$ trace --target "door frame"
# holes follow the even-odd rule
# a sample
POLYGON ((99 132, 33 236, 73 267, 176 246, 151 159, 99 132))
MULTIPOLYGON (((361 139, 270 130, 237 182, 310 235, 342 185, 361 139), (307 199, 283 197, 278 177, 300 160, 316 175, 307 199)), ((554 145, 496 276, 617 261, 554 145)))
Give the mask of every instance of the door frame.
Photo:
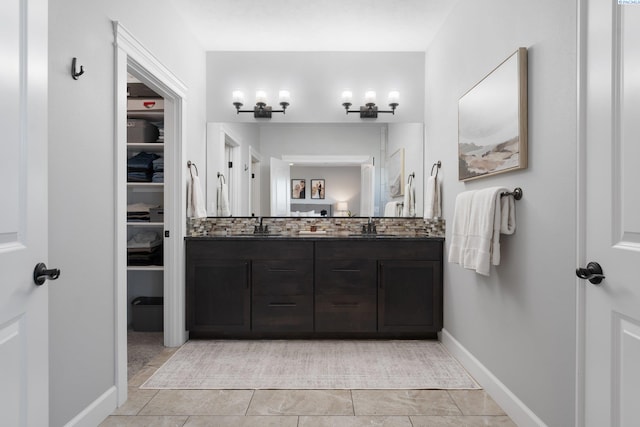
POLYGON ((115 242, 115 361, 115 382, 118 392, 118 407, 127 400, 127 307, 127 266, 126 253, 127 225, 126 221, 127 191, 126 187, 127 141, 127 74, 131 72, 165 99, 165 142, 169 142, 165 148, 165 153, 169 154, 171 163, 165 166, 165 198, 170 208, 165 210, 165 230, 170 230, 172 236, 164 241, 164 259, 172 262, 165 262, 163 287, 164 297, 164 346, 177 347, 186 341, 184 275, 184 243, 182 239, 186 232, 186 210, 181 208, 186 205, 186 173, 183 163, 186 134, 186 85, 179 79, 139 42, 137 38, 117 21, 113 21, 115 56, 115 93, 114 154, 115 172, 114 181, 116 233, 114 237, 115 242))
MULTIPOLYGON (((586 156, 587 127, 586 118, 587 108, 586 104, 587 60, 587 47, 588 15, 587 0, 576 0, 577 23, 576 70, 577 97, 576 102, 577 111, 576 158, 577 165, 576 206, 576 227, 575 231, 576 241, 576 266, 586 265, 586 204, 587 190, 586 179, 587 175, 586 156)), ((575 425, 580 427, 585 425, 585 367, 586 349, 585 345, 586 337, 586 291, 584 281, 576 277, 574 283, 576 290, 576 332, 575 345, 576 353, 575 376, 575 407, 574 411, 575 425)))

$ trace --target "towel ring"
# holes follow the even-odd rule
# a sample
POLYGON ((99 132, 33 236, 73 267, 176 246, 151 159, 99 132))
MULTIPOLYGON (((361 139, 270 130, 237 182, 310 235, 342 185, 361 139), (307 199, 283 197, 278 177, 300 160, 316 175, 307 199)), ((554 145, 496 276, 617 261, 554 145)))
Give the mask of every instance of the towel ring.
POLYGON ((223 174, 219 172, 217 172, 217 175, 218 179, 222 179, 222 182, 225 183, 226 183, 226 180, 223 174))
POLYGON ((432 165, 432 170, 431 168, 430 176, 433 176, 433 172, 434 168, 437 168, 435 177, 437 178, 437 177, 439 170, 440 169, 442 164, 441 161, 438 161, 432 165))
POLYGON ((190 170, 190 172, 193 178, 193 174, 192 165, 196 172, 196 176, 198 176, 199 175, 197 167, 195 163, 194 163, 189 160, 187 163, 187 165, 190 170))

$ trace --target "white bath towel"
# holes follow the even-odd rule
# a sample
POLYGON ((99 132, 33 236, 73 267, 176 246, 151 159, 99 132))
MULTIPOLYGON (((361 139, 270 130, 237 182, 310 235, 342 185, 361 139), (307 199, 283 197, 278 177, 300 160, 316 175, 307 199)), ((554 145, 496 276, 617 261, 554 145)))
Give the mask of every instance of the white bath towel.
POLYGON ((438 218, 442 216, 441 205, 441 183, 437 176, 430 176, 427 181, 426 187, 425 198, 425 213, 424 217, 428 219, 438 218))
POLYGON ((231 215, 230 211, 228 195, 228 188, 226 183, 221 178, 219 184, 217 188, 217 216, 227 217, 231 215))
POLYGON ((411 181, 411 183, 406 184, 403 205, 403 217, 415 217, 415 189, 411 181))
POLYGON ((205 203, 199 178, 197 175, 192 175, 187 188, 187 216, 190 218, 201 218, 207 216, 205 207, 205 203))
POLYGON ((398 202, 394 201, 393 201, 386 203, 384 211, 384 217, 394 217, 398 216, 398 202))
POLYGON ((490 272, 490 265, 500 265, 500 234, 512 234, 515 230, 515 205, 513 196, 501 197, 501 193, 508 190, 500 187, 493 187, 482 190, 462 192, 457 196, 452 227, 452 240, 449 255, 449 262, 459 264, 465 268, 474 270, 480 274, 488 276, 490 272))

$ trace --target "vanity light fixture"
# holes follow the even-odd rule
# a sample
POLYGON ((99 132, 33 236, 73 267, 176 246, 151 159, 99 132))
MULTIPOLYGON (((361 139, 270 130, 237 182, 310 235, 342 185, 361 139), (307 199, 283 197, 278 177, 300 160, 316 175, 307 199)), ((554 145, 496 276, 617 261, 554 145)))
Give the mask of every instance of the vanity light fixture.
POLYGON ((286 109, 290 104, 290 94, 288 90, 279 90, 279 103, 282 108, 281 110, 273 110, 272 107, 267 105, 266 95, 265 91, 259 90, 256 93, 256 104, 253 110, 240 110, 244 103, 244 96, 243 92, 237 90, 232 92, 233 104, 237 110, 237 114, 242 113, 254 113, 254 118, 271 118, 273 113, 286 113, 286 109))
POLYGON ((394 90, 394 91, 389 92, 388 99, 388 104, 391 110, 379 110, 375 103, 376 103, 376 93, 373 91, 367 91, 365 94, 365 106, 360 106, 360 110, 350 110, 352 103, 353 96, 351 91, 345 90, 342 94, 342 104, 345 109, 347 114, 352 113, 360 113, 360 118, 377 118, 379 113, 388 113, 395 114, 395 110, 399 103, 399 92, 394 90))

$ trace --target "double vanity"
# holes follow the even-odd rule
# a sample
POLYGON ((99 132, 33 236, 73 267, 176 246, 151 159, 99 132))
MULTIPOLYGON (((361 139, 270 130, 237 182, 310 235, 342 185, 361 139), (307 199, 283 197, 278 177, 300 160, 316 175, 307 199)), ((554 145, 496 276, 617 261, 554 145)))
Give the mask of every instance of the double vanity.
POLYGON ((413 233, 396 233, 362 234, 345 232, 315 233, 235 234, 186 237, 186 294, 187 326, 191 338, 327 338, 351 337, 372 338, 434 338, 442 326, 442 284, 443 238, 413 233))

